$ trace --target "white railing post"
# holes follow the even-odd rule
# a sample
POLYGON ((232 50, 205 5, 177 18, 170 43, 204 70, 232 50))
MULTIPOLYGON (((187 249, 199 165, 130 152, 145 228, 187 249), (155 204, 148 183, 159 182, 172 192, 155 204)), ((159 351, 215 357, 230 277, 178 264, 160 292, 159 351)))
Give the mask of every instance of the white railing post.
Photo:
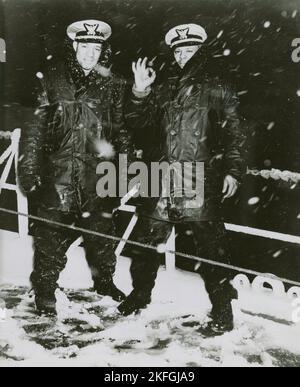
MULTIPOLYGON (((28 203, 27 198, 20 189, 19 181, 18 176, 18 171, 19 151, 19 147, 21 135, 21 129, 16 129, 14 132, 13 137, 13 141, 15 141, 15 166, 16 186, 17 204, 18 212, 28 214, 28 203)), ((29 225, 29 218, 24 216, 18 216, 18 224, 20 238, 25 236, 28 235, 29 225)))
MULTIPOLYGON (((0 157, 0 165, 6 161, 6 164, 2 173, 0 180, 0 194, 3 189, 5 189, 16 192, 17 202, 17 211, 23 213, 28 214, 28 203, 26 197, 20 189, 18 183, 18 170, 19 148, 19 144, 21 136, 21 129, 17 128, 12 132, 0 132, 0 138, 11 139, 11 144, 0 157), (14 162, 15 173, 16 179, 16 184, 12 184, 6 183, 9 175, 14 162)), ((28 235, 28 218, 24 216, 18 216, 18 230, 21 237, 28 235)))
POLYGON ((166 251, 167 249, 165 260, 166 258, 166 270, 171 273, 172 272, 176 271, 176 257, 174 253, 176 249, 175 242, 175 227, 173 227, 172 232, 166 244, 166 251), (168 251, 172 251, 172 253, 170 252, 168 251))

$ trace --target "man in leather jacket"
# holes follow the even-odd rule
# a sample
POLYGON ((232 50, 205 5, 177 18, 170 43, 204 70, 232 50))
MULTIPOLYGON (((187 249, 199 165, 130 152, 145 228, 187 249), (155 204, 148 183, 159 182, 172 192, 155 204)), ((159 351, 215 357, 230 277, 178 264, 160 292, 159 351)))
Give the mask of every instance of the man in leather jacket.
MULTIPOLYGON (((245 170, 245 165, 242 155, 242 149, 245 137, 242 132, 238 112, 238 98, 231 88, 219 79, 205 73, 201 47, 208 36, 200 25, 188 24, 173 28, 166 36, 166 42, 174 51, 175 62, 166 79, 161 83, 153 87, 156 76, 155 70, 147 66, 147 58, 132 64, 135 77, 132 96, 127 105, 127 120, 134 133, 135 141, 150 161, 165 161, 169 163, 204 162, 204 203, 191 205, 191 201, 187 197, 177 198, 171 193, 177 191, 174 185, 168 198, 142 198, 139 210, 139 220, 130 238, 139 242, 157 246, 166 242, 175 224, 177 237, 181 235, 191 235, 199 257, 230 264, 230 259, 225 228, 221 218, 221 204, 224 199, 232 197, 236 192, 245 170)), ((198 270, 205 282, 212 304, 211 316, 213 320, 206 328, 206 332, 215 335, 232 329, 233 323, 231 300, 236 297, 236 292, 230 284, 234 274, 225 268, 202 263, 198 270)), ((146 307, 151 300, 151 292, 154 286, 160 259, 159 253, 134 247, 130 249, 130 255, 133 259, 131 270, 134 290, 120 306, 119 309, 125 316, 146 307)))
MULTIPOLYGON (((108 64, 111 53, 110 47, 107 41, 111 34, 111 29, 108 24, 95 20, 87 20, 74 23, 68 27, 67 34, 74 44, 65 62, 52 65, 45 74, 38 74, 41 81, 39 96, 39 106, 35 113, 35 117, 29 128, 25 132, 22 142, 19 178, 22 188, 28 193, 36 192, 35 197, 39 199, 37 215, 48 220, 81 227, 93 231, 111 235, 115 235, 114 211, 119 205, 119 200, 112 198, 102 198, 97 196, 96 189, 97 180, 96 169, 98 163, 104 160, 114 160, 119 152, 128 153, 130 140, 124 126, 123 113, 123 105, 125 81, 110 72, 108 64)), ((35 294, 36 306, 39 312, 56 313, 55 291, 60 273, 67 263, 66 253, 69 247, 79 236, 76 231, 40 221, 35 227, 34 244, 35 248, 34 267, 31 279, 35 294)), ((121 301, 124 297, 123 293, 113 284, 113 277, 116 260, 115 255, 116 241, 85 233, 83 235, 87 261, 90 266, 95 289, 99 294, 110 296, 117 301, 121 301)))

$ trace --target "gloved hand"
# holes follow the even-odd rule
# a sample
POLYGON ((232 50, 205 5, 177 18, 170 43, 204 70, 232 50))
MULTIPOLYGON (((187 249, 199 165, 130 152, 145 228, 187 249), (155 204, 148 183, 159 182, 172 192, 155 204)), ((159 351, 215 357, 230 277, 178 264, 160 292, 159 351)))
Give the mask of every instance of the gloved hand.
POLYGON ((26 194, 37 191, 41 186, 41 180, 40 176, 36 175, 28 174, 25 176, 19 177, 19 184, 26 194))

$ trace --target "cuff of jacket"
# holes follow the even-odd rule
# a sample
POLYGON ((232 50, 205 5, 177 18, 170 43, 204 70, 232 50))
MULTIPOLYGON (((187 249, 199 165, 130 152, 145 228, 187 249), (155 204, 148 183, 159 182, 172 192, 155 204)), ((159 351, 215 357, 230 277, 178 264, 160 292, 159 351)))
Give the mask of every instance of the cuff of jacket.
POLYGON ((229 169, 231 168, 226 169, 225 172, 226 175, 230 175, 233 177, 240 183, 244 180, 247 171, 247 167, 243 165, 238 169, 234 168, 229 169))
POLYGON ((134 85, 132 89, 133 94, 136 98, 141 99, 142 99, 148 96, 149 94, 150 96, 151 91, 151 87, 146 88, 144 92, 136 90, 135 85, 134 85))

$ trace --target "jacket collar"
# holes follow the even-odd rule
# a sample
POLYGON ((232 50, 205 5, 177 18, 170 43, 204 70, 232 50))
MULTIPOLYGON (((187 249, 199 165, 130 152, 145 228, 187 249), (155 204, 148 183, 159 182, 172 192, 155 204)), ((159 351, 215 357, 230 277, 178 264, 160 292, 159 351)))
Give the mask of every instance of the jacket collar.
POLYGON ((201 79, 205 77, 206 72, 205 70, 206 66, 206 62, 207 62, 205 53, 200 49, 190 60, 182 70, 174 59, 171 64, 170 69, 168 76, 169 81, 174 82, 178 82, 176 81, 182 82, 194 79, 201 79))

